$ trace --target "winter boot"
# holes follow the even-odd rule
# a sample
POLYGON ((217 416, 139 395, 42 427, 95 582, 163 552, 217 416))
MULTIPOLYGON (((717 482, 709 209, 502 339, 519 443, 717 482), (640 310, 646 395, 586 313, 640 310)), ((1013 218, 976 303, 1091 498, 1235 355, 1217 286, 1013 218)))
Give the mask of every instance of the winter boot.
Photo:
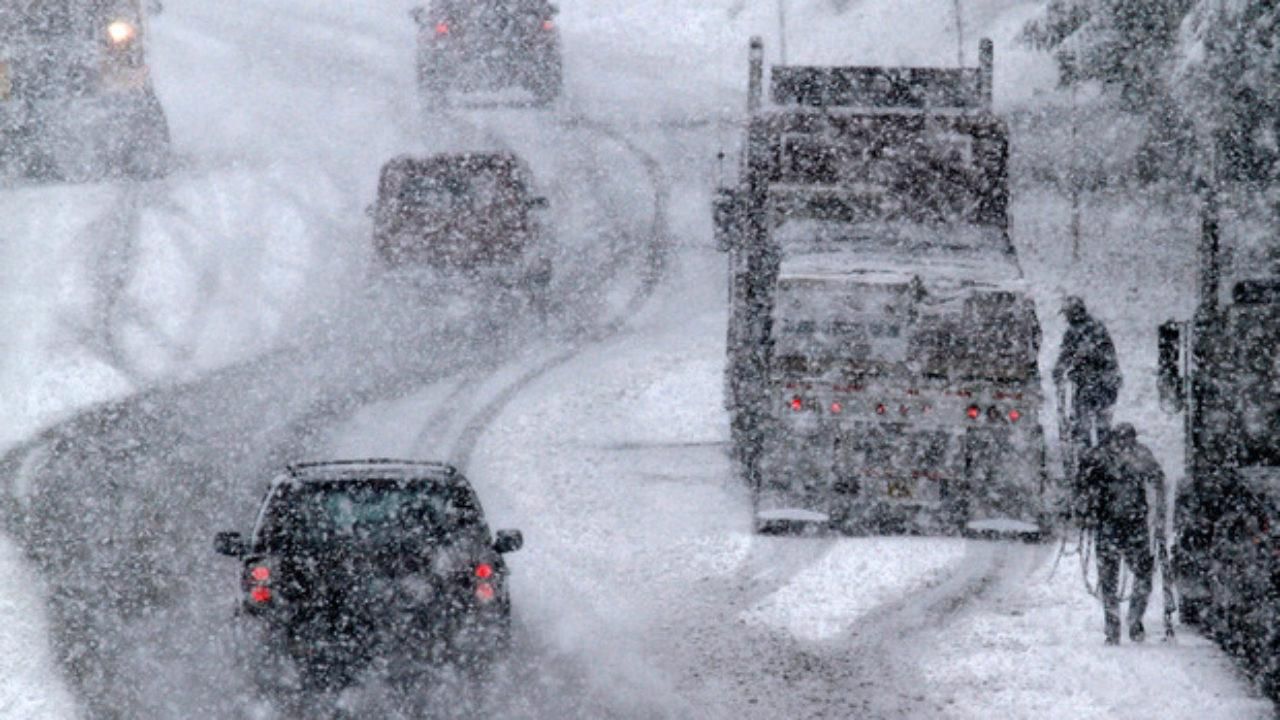
POLYGON ((1132 642, 1139 643, 1143 642, 1145 639, 1145 630, 1141 620, 1136 620, 1131 623, 1129 631, 1129 635, 1132 642))
POLYGON ((1107 616, 1105 626, 1105 643, 1108 645, 1118 645, 1120 642, 1120 624, 1118 618, 1114 618, 1107 616))

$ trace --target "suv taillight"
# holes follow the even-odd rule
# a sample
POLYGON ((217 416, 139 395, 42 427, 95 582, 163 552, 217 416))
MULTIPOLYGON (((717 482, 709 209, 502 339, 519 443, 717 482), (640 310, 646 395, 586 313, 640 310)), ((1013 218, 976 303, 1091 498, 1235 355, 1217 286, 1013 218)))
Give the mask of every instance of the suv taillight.
POLYGON ((450 27, 448 23, 442 21, 435 24, 435 35, 438 37, 442 37, 447 36, 450 32, 450 27))
POLYGON ((476 580, 474 591, 476 599, 486 603, 493 600, 497 594, 493 584, 494 576, 494 568, 489 563, 480 563, 475 566, 474 573, 476 580))
POLYGON ((273 601, 272 581, 274 574, 272 564, 264 560, 260 560, 248 565, 245 569, 243 580, 243 585, 250 601, 255 605, 264 605, 273 601))

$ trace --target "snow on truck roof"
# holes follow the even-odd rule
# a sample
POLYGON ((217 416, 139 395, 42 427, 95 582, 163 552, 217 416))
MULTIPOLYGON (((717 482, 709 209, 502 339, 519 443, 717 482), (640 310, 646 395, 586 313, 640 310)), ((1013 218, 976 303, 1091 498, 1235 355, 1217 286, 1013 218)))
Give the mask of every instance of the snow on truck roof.
POLYGON ((891 284, 905 282, 916 276, 931 284, 987 285, 1012 290, 1024 290, 1021 270, 1002 230, 986 226, 966 225, 929 226, 916 223, 897 223, 854 226, 826 221, 801 220, 784 222, 775 233, 783 254, 779 280, 855 280, 859 282, 891 284))
MULTIPOLYGON (((771 98, 775 105, 807 106, 824 108, 849 107, 903 111, 990 111, 992 98, 993 42, 985 37, 979 43, 978 68, 851 66, 773 66, 770 74, 771 98)), ((752 39, 751 48, 754 56, 763 63, 763 44, 759 37, 752 39)))

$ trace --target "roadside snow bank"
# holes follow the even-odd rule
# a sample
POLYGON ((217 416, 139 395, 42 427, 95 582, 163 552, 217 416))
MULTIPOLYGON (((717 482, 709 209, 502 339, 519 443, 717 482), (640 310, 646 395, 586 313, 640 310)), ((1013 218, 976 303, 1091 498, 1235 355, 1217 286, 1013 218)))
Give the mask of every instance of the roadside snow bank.
POLYGON ((1125 641, 1120 647, 1104 647, 1102 607, 1084 590, 1077 562, 1065 557, 1051 579, 1047 566, 1026 577, 1025 585, 995 603, 987 604, 943 629, 927 653, 920 654, 924 681, 956 720, 982 720, 993 717, 1035 720, 1078 720, 1124 718, 1162 718, 1168 720, 1271 718, 1274 712, 1270 703, 1256 696, 1217 648, 1187 628, 1181 628, 1175 644, 1162 643, 1162 607, 1158 585, 1144 622, 1149 638, 1142 646, 1125 641))
POLYGON ((0 598, 0 626, 5 629, 0 635, 0 676, 5 680, 0 686, 0 718, 15 720, 71 720, 77 717, 75 702, 64 684, 48 643, 48 634, 43 601, 45 594, 38 580, 27 567, 19 551, 7 538, 0 536, 0 586, 8 589, 0 598))
POLYGON ((782 631, 800 640, 823 641, 845 634, 870 612, 882 605, 909 595, 939 581, 951 572, 964 556, 964 540, 949 538, 879 537, 850 539, 837 543, 817 562, 796 575, 785 585, 744 612, 741 617, 745 622, 782 631))

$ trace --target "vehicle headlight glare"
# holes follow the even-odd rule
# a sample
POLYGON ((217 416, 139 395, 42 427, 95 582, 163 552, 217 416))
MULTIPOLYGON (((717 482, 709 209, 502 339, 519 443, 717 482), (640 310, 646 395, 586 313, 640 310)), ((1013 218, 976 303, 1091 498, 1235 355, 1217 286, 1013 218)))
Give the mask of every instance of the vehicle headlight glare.
POLYGON ((117 20, 110 23, 107 28, 108 37, 113 45, 124 45, 130 42, 136 37, 137 31, 136 27, 130 22, 122 20, 117 20))

